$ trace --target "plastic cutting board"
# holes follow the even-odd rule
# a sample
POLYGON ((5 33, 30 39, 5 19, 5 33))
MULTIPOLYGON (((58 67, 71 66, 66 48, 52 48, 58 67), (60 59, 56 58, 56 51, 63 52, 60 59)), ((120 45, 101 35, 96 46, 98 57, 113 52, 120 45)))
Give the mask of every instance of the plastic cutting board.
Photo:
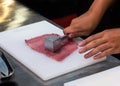
POLYGON ((76 51, 75 51, 64 60, 60 62, 58 62, 44 55, 33 50, 28 46, 27 45, 24 40, 27 39, 28 39, 45 34, 52 33, 56 33, 60 35, 63 35, 63 33, 61 29, 56 26, 52 24, 47 21, 43 21, 39 22, 24 26, 17 28, 13 30, 3 31, 5 32, 0 32, 0 47, 10 54, 11 55, 17 60, 34 73, 42 79, 45 80, 45 81, 59 76, 70 72, 87 66, 104 60, 107 58, 103 58, 99 60, 93 60, 93 58, 88 59, 84 59, 83 54, 79 54, 77 49, 76 51))

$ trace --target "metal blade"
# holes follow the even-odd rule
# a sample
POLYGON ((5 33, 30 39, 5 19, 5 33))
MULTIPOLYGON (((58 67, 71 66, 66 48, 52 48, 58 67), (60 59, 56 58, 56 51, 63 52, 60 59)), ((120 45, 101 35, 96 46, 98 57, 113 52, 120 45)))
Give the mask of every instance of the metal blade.
POLYGON ((5 62, 2 58, 1 56, 0 59, 0 71, 3 76, 8 76, 9 73, 8 68, 5 62))

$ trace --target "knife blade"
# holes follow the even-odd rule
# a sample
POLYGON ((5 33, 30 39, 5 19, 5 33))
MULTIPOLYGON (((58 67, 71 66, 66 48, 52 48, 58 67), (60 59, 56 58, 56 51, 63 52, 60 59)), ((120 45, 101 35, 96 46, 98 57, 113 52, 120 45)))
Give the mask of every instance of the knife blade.
POLYGON ((3 76, 8 76, 9 74, 8 68, 5 62, 2 58, 2 56, 0 56, 0 71, 3 76))

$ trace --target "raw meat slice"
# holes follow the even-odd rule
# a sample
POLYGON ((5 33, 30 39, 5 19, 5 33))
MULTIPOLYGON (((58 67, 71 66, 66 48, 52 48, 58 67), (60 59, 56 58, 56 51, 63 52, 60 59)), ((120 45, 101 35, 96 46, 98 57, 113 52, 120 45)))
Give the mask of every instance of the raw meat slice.
POLYGON ((77 49, 77 43, 76 42, 71 40, 69 43, 62 47, 59 51, 55 52, 51 52, 45 49, 44 46, 44 38, 45 38, 51 35, 52 34, 44 34, 46 35, 39 36, 31 39, 25 40, 25 41, 29 47, 30 47, 34 50, 40 53, 42 53, 47 56, 52 58, 58 61, 62 61, 64 59, 77 49))

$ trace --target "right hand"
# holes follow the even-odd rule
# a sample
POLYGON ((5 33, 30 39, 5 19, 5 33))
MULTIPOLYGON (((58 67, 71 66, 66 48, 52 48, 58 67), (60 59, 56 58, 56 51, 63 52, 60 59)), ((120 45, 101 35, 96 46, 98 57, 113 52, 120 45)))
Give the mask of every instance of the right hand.
POLYGON ((87 12, 80 16, 72 20, 71 24, 69 24, 71 25, 67 27, 63 30, 65 34, 68 34, 68 37, 71 38, 82 36, 88 36, 97 26, 99 22, 99 20, 95 17, 97 16, 93 15, 93 13, 89 11, 87 11, 87 12))

